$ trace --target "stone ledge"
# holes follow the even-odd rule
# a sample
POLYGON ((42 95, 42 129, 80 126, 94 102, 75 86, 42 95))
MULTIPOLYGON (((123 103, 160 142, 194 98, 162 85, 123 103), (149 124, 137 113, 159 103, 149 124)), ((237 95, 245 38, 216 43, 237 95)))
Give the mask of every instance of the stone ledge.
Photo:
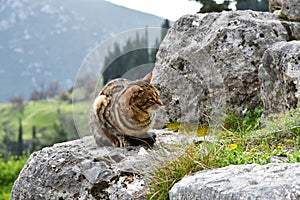
POLYGON ((247 199, 274 200, 289 199, 293 200, 300 199, 300 163, 290 164, 283 164, 271 163, 266 165, 258 165, 254 164, 248 165, 233 165, 222 168, 210 170, 204 170, 196 173, 195 175, 186 177, 174 185, 169 194, 171 200, 186 200, 191 199, 212 200, 210 199, 218 200, 247 199))
MULTIPOLYGON (((182 148, 183 145, 189 143, 203 141, 204 137, 186 136, 166 130, 153 130, 151 132, 157 135, 157 141, 153 149, 149 149, 139 146, 122 148, 110 147, 97 147, 92 136, 64 143, 56 144, 52 147, 48 147, 32 154, 20 174, 14 185, 10 199, 104 199, 145 199, 144 195, 147 191, 147 183, 144 176, 150 171, 154 164, 179 153, 178 148, 182 148)), ((205 140, 212 141, 214 138, 209 137, 205 140)))

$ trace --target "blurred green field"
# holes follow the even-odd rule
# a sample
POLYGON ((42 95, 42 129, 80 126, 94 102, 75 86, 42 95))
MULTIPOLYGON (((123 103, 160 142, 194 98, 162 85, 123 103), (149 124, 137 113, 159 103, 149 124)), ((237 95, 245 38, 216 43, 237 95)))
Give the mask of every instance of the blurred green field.
POLYGON ((32 127, 35 126, 38 134, 40 131, 47 132, 53 132, 53 126, 55 123, 59 123, 59 115, 64 116, 73 116, 73 106, 76 107, 76 115, 84 114, 89 107, 88 103, 84 102, 80 102, 73 104, 67 101, 51 100, 44 100, 42 101, 34 101, 26 102, 24 110, 22 114, 18 111, 16 105, 10 104, 0 104, 0 141, 2 138, 5 130, 9 130, 17 135, 19 124, 19 117, 22 121, 23 131, 23 140, 28 140, 32 139, 32 127))
POLYGON ((0 200, 5 200, 10 198, 10 192, 14 182, 32 150, 27 145, 34 141, 36 144, 34 151, 38 150, 46 146, 50 146, 57 142, 61 142, 70 139, 74 139, 79 138, 75 130, 88 132, 88 123, 87 121, 90 104, 86 101, 82 101, 74 103, 55 99, 49 100, 24 102, 23 114, 19 111, 16 104, 0 104, 0 200), (23 135, 22 136, 25 145, 23 148, 23 156, 14 156, 16 152, 12 149, 18 148, 17 144, 19 129, 19 118, 22 122, 23 135), (37 140, 32 140, 32 130, 34 125, 36 128, 36 134, 37 140), (74 116, 76 120, 76 129, 74 127, 74 116), (12 138, 9 142, 3 138, 12 138), (13 144, 12 148, 7 147, 13 144))

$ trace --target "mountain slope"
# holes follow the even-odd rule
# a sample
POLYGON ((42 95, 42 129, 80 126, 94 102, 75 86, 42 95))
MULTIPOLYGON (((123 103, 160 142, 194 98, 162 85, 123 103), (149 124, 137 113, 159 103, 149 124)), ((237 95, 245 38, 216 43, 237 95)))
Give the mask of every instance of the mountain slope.
POLYGON ((121 7, 102 0, 47 0, 35 1, 21 0, 17 1, 3 0, 0 5, 0 83, 1 87, 0 94, 0 102, 6 101, 10 95, 17 94, 22 94, 27 98, 33 89, 38 88, 41 83, 46 83, 50 81, 59 81, 61 86, 65 88, 71 87, 77 71, 87 53, 98 43, 106 39, 115 34, 137 28, 142 28, 146 26, 159 27, 163 21, 162 18, 121 7))

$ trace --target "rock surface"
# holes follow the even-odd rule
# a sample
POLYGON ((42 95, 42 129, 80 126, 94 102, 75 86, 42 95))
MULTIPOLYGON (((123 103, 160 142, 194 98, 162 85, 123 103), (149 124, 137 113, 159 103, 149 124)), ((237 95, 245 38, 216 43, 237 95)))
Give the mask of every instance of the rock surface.
MULTIPOLYGON (((188 136, 165 130, 152 130, 157 136, 157 142, 153 149, 147 149, 141 146, 124 148, 108 147, 96 147, 92 136, 85 137, 81 139, 63 143, 57 144, 52 147, 48 147, 32 154, 20 174, 13 187, 10 199, 15 200, 40 199, 38 200, 77 199, 83 200, 104 199, 116 200, 125 199, 145 199, 145 195, 148 189, 146 176, 154 166, 160 166, 165 159, 171 159, 180 154, 183 145, 193 142, 208 141, 214 141, 214 138, 206 138, 194 136, 188 136)), ((170 192, 171 199, 265 199, 285 199, 299 199, 300 195, 300 163, 294 164, 274 163, 263 166, 255 165, 235 166, 231 166, 219 169, 209 170, 202 171, 193 176, 187 177, 175 185, 170 192)))
POLYGON ((90 200, 97 199, 145 199, 144 195, 147 190, 147 184, 144 176, 146 175, 155 162, 159 162, 167 157, 170 158, 171 148, 162 150, 162 146, 174 146, 174 142, 181 145, 195 141, 196 142, 204 139, 200 137, 186 136, 166 130, 152 130, 157 136, 156 147, 152 150, 140 146, 124 148, 104 147, 100 148, 96 147, 92 136, 87 137, 77 140, 54 145, 53 147, 45 148, 38 152, 32 154, 20 174, 14 185, 10 199, 43 199, 47 200, 56 199, 86 199, 90 200))
POLYGON ((289 35, 288 41, 295 40, 300 40, 300 22, 283 21, 281 21, 281 22, 286 29, 288 31, 289 35))
MULTIPOLYGON (((145 195, 148 190, 147 181, 145 176, 150 172, 153 166, 160 166, 165 159, 169 159, 180 154, 183 145, 193 142, 208 141, 215 141, 214 137, 207 137, 187 136, 175 132, 164 130, 151 130, 157 137, 157 142, 153 149, 147 149, 141 146, 124 148, 108 147, 96 147, 92 136, 85 137, 81 139, 63 143, 57 144, 52 147, 48 147, 32 154, 20 174, 13 187, 11 195, 11 199, 21 200, 34 199, 46 200, 69 199, 79 199, 83 200, 104 199, 118 200, 123 199, 145 199, 145 195)), ((170 192, 170 199, 266 199, 299 199, 300 195, 300 163, 294 164, 279 163, 278 159, 274 158, 274 163, 263 166, 256 165, 234 166, 230 166, 219 169, 207 170, 199 172, 193 176, 186 177, 175 185, 170 192)))
POLYGON ((300 22, 300 1, 298 0, 282 0, 282 3, 281 16, 285 19, 293 21, 297 21, 300 22))
POLYGON ((264 113, 267 117, 270 113, 275 113, 282 112, 286 111, 297 106, 300 95, 300 41, 293 41, 289 42, 282 42, 276 43, 265 51, 263 57, 263 62, 259 70, 259 78, 262 84, 261 95, 264 105, 264 113))
POLYGON ((262 62, 261 58, 265 50, 275 43, 288 40, 289 36, 287 31, 274 14, 268 13, 249 11, 236 11, 234 12, 228 12, 190 15, 184 16, 178 20, 168 32, 160 47, 157 55, 157 59, 153 73, 153 83, 157 86, 161 93, 162 99, 165 105, 159 112, 156 119, 157 123, 165 124, 170 120, 177 120, 184 123, 206 123, 210 117, 217 118, 222 118, 222 114, 228 109, 232 109, 240 113, 247 110, 250 107, 257 107, 261 104, 260 93, 260 83, 258 77, 258 67, 262 62))
POLYGON ((230 166, 217 169, 201 171, 192 176, 187 176, 173 186, 169 194, 171 200, 187 200, 191 199, 212 200, 210 199, 219 200, 236 200, 241 199, 280 200, 285 199, 296 200, 300 199, 300 163, 292 164, 278 164, 273 163, 262 166, 253 164, 249 165, 230 166))

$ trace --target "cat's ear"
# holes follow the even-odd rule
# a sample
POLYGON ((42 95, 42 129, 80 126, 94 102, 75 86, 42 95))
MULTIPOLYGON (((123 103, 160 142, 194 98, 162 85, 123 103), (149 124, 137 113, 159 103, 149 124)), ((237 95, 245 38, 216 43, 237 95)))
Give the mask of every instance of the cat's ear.
POLYGON ((147 82, 150 83, 152 77, 152 73, 151 72, 149 73, 143 78, 142 79, 142 80, 147 82))
POLYGON ((136 95, 143 91, 143 90, 140 86, 136 85, 134 85, 130 88, 131 94, 136 95))

